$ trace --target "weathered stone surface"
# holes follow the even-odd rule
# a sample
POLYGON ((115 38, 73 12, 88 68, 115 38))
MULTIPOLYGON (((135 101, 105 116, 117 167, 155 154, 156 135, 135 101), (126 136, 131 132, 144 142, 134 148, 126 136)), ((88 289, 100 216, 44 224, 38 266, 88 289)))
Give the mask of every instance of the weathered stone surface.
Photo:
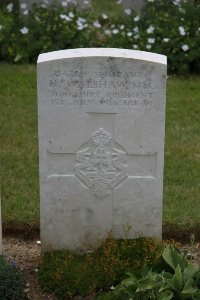
POLYGON ((43 250, 67 248, 76 251, 86 250, 93 246, 101 239, 105 238, 110 230, 116 238, 125 237, 125 232, 130 224, 131 229, 128 234, 129 239, 140 235, 161 237, 162 221, 163 170, 166 68, 166 57, 161 55, 146 52, 118 49, 93 48, 58 51, 39 55, 38 63, 38 81, 40 181, 41 213, 41 235, 43 250))

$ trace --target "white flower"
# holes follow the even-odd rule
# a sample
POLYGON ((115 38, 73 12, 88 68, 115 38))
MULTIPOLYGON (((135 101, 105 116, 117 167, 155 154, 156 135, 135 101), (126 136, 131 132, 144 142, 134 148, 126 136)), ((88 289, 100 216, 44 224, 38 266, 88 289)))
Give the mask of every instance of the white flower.
POLYGON ((113 34, 118 34, 119 32, 120 31, 116 28, 112 30, 113 34))
POLYGON ((134 34, 132 32, 128 32, 127 35, 129 37, 130 37, 134 34))
POLYGON ((37 22, 41 21, 40 20, 40 19, 36 14, 34 17, 37 22))
POLYGON ((113 285, 109 288, 112 290, 116 289, 115 288, 113 285))
POLYGON ((173 0, 173 4, 176 5, 180 5, 181 4, 181 0, 173 0))
POLYGON ((128 8, 123 11, 127 14, 125 15, 130 15, 132 11, 130 10, 132 9, 128 8))
POLYGON ((181 7, 179 7, 179 11, 182 13, 185 13, 185 10, 181 7))
POLYGON ((154 2, 154 0, 148 0, 148 2, 154 2))
POLYGON ((164 38, 163 41, 165 42, 169 42, 170 39, 168 38, 164 38))
POLYGON ((29 10, 24 10, 23 13, 23 15, 28 15, 29 10))
POLYGON ((60 18, 67 21, 71 21, 71 18, 68 16, 64 14, 60 14, 60 18))
POLYGON ((86 19, 81 17, 78 17, 77 22, 81 23, 85 23, 86 21, 86 19))
POLYGON ((150 25, 147 29, 147 33, 150 34, 154 32, 155 28, 154 26, 150 25))
POLYGON ((102 17, 104 20, 109 18, 108 17, 107 15, 103 13, 102 16, 102 17))
POLYGON ((189 50, 189 46, 186 44, 185 44, 181 47, 183 51, 188 51, 189 50))
POLYGON ((87 24, 78 24, 77 29, 78 30, 82 30, 87 27, 87 24))
POLYGON ((121 25, 120 26, 120 30, 123 30, 125 27, 125 25, 123 24, 121 25))
POLYGON ((198 31, 200 31, 200 27, 199 26, 198 31))
POLYGON ((108 29, 107 29, 103 32, 107 35, 111 35, 111 31, 108 29))
POLYGON ((47 6, 49 4, 49 0, 43 0, 43 1, 47 6))
POLYGON ((155 42, 155 38, 148 38, 148 40, 147 40, 149 44, 151 44, 155 42))
POLYGON ((2 30, 3 26, 1 24, 0 26, 0 30, 2 30))
POLYGON ((62 1, 61 4, 62 7, 66 7, 68 5, 67 1, 62 1))
POLYGON ((179 31, 180 35, 184 36, 186 34, 185 30, 183 26, 179 26, 179 31))
POLYGON ((117 3, 117 4, 121 4, 122 2, 122 0, 118 0, 117 3))
POLYGON ((112 23, 111 28, 115 28, 115 25, 113 24, 112 23))
POLYGON ((97 28, 100 28, 101 26, 101 25, 98 20, 97 20, 93 22, 93 26, 97 28))
POLYGON ((136 27, 133 28, 133 32, 135 33, 139 33, 139 29, 137 25, 136 27))
POLYGON ((88 5, 90 2, 86 0, 82 3, 84 3, 84 5, 88 5))
POLYGON ((89 26, 86 24, 86 19, 84 18, 79 17, 76 21, 77 27, 78 25, 77 29, 80 30, 84 29, 85 28, 89 26))
POLYGON ((27 8, 27 4, 26 3, 22 3, 21 5, 21 9, 26 9, 27 8))
POLYGON ((138 38, 140 37, 139 34, 138 34, 134 35, 135 40, 136 39, 140 39, 138 38))
POLYGON ((24 27, 20 29, 20 32, 23 34, 27 34, 29 31, 30 30, 26 27, 24 27))
POLYGON ((147 45, 146 46, 147 49, 151 49, 152 47, 153 46, 149 44, 147 45))
POLYGON ((134 44, 133 47, 134 49, 138 49, 138 45, 134 44))
POLYGON ((134 21, 137 22, 140 20, 140 16, 138 14, 135 18, 134 16, 134 21))
POLYGON ((9 13, 12 12, 13 8, 13 3, 9 3, 7 6, 7 9, 9 13))
POLYGON ((75 17, 74 16, 74 13, 73 12, 69 12, 68 16, 71 18, 75 17))

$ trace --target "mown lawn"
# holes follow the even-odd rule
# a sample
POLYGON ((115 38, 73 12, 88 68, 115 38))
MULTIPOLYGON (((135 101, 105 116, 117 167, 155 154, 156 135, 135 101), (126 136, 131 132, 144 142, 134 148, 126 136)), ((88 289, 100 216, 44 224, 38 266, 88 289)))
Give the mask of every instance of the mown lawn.
MULTIPOLYGON (((36 86, 36 67, 29 65, 16 66, 5 64, 0 64, 0 139, 1 143, 0 152, 0 178, 2 202, 2 208, 3 222, 6 223, 10 221, 19 222, 39 222, 38 151, 37 146, 37 109, 36 86)), ((177 78, 171 78, 168 80, 167 93, 167 103, 166 126, 165 159, 164 200, 164 222, 182 225, 186 224, 193 225, 200 222, 200 88, 200 77, 194 77, 185 79, 177 78)))
POLYGON ((0 66, 0 117, 0 139, 1 143, 0 154, 0 177, 2 201, 2 210, 3 222, 11 221, 33 221, 38 220, 39 216, 38 174, 38 161, 37 138, 37 113, 36 90, 36 71, 34 66, 13 66, 5 64, 0 66))
POLYGON ((193 77, 184 79, 176 78, 172 78, 168 80, 167 93, 166 133, 165 148, 165 168, 164 191, 164 221, 172 223, 181 224, 186 223, 191 224, 200 223, 200 83, 200 77, 193 77))

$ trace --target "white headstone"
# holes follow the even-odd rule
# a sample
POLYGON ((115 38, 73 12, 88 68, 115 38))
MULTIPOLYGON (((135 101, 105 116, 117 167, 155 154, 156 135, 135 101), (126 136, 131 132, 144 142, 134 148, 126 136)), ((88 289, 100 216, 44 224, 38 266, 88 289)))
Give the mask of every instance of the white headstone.
POLYGON ((75 251, 85 251, 91 245, 95 246, 98 240, 105 238, 110 230, 115 238, 125 238, 125 228, 132 227, 127 238, 134 238, 140 235, 162 237, 162 213, 164 146, 164 138, 166 67, 166 57, 161 55, 139 51, 117 49, 91 48, 59 51, 41 54, 38 60, 38 89, 39 123, 40 188, 41 206, 41 235, 43 250, 65 248, 75 251))

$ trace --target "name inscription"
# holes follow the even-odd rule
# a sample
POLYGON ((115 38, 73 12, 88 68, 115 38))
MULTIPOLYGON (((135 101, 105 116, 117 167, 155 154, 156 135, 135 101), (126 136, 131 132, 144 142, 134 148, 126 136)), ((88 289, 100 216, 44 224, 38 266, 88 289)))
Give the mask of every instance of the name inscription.
POLYGON ((141 72, 112 72, 108 70, 98 72, 94 72, 94 77, 86 71, 80 70, 71 70, 65 71, 55 70, 51 76, 49 83, 50 100, 52 105, 56 105, 76 107, 80 109, 85 108, 110 108, 114 107, 120 109, 134 110, 136 108, 146 108, 151 109, 155 93, 155 88, 152 80, 149 74, 144 74, 141 72))

